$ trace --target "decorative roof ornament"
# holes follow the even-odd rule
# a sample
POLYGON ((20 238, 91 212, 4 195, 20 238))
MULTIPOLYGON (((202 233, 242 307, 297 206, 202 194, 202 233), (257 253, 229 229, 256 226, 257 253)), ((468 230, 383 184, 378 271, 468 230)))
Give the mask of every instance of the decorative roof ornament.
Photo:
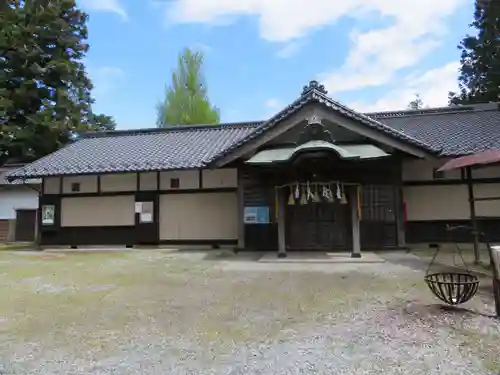
POLYGON ((323 123, 322 125, 321 118, 315 114, 307 119, 307 124, 299 135, 297 144, 300 145, 310 141, 323 141, 328 142, 333 144, 335 141, 331 133, 323 123))
POLYGON ((321 93, 326 95, 329 93, 328 92, 325 88, 325 86, 321 84, 317 81, 315 80, 311 80, 307 86, 306 84, 303 88, 302 95, 304 95, 310 91, 313 90, 319 91, 321 93))
POLYGON ((318 115, 315 114, 309 118, 307 122, 309 126, 310 125, 317 124, 321 124, 321 120, 318 115))

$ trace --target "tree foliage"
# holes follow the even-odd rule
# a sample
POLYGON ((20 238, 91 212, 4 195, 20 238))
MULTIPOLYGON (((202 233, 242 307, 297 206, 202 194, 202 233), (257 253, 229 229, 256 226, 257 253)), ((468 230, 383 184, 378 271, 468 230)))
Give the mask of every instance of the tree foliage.
POLYGON ((424 106, 424 104, 420 96, 421 95, 417 93, 416 95, 415 93, 415 97, 413 100, 409 102, 408 107, 409 109, 414 110, 422 109, 424 106))
POLYGON ((30 161, 43 156, 56 150, 66 143, 76 133, 114 128, 114 121, 107 116, 93 114, 91 108, 93 101, 91 97, 92 84, 85 71, 85 67, 82 61, 88 49, 87 40, 87 15, 77 8, 74 0, 7 0, 3 0, 0 12, 0 165, 8 159, 20 161, 30 161))
POLYGON ((450 104, 462 104, 498 101, 500 96, 500 1, 494 0, 476 0, 475 4, 474 19, 470 26, 477 30, 477 35, 468 35, 463 39, 458 47, 462 51, 461 58, 461 65, 459 79, 459 93, 450 92, 449 96, 450 104))
POLYGON ((204 57, 201 52, 194 52, 187 48, 178 56, 177 68, 172 74, 172 80, 171 85, 165 88, 165 96, 162 101, 157 104, 157 127, 163 127, 177 125, 210 124, 218 124, 220 120, 219 110, 212 105, 208 97, 207 87, 202 70, 203 66, 204 57))

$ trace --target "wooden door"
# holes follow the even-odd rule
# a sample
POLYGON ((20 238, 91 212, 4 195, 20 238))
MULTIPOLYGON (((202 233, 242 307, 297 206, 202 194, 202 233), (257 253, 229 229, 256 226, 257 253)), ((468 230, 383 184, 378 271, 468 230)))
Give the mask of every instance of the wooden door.
POLYGON ((349 208, 350 205, 337 203, 310 203, 302 205, 288 205, 286 211, 286 241, 288 249, 303 250, 321 250, 325 251, 338 250, 349 250, 352 242, 349 208))
POLYGON ((159 221, 158 208, 158 196, 155 194, 142 193, 137 195, 135 201, 135 220, 136 244, 141 245, 141 244, 148 245, 157 244, 159 241, 158 219, 159 221))
POLYGON ((361 247, 365 249, 376 249, 396 247, 398 243, 397 226, 398 213, 399 207, 398 202, 397 187, 393 185, 364 185, 361 191, 361 221, 360 225, 361 243, 361 247))
POLYGON ((34 242, 35 238, 36 218, 36 210, 24 209, 16 211, 15 237, 15 241, 20 242, 34 242))

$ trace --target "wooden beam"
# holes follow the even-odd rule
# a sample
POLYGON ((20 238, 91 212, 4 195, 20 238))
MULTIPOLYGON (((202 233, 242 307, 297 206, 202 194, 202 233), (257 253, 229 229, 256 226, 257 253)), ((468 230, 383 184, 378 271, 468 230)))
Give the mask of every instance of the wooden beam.
POLYGON ((474 198, 474 200, 475 202, 480 201, 496 201, 500 200, 500 197, 482 197, 478 198, 474 198))
POLYGON ((360 219, 358 209, 358 189, 361 189, 357 186, 353 186, 351 189, 350 196, 351 219, 352 221, 352 243, 351 258, 361 258, 360 233, 360 219))
MULTIPOLYGON (((241 172, 239 168, 237 171, 237 182, 238 186, 237 195, 238 207, 237 211, 238 217, 237 221, 238 225, 238 249, 245 249, 245 233, 244 212, 245 208, 244 195, 244 180, 241 172)), ((202 186, 202 180, 201 169, 200 172, 200 189, 202 186)))
POLYGON ((282 258, 286 257, 286 238, 285 231, 286 233, 285 220, 286 206, 284 193, 282 189, 278 189, 276 192, 276 199, 278 200, 277 204, 278 208, 278 218, 277 216, 278 224, 278 258, 282 258))
POLYGON ((470 215, 471 222, 472 228, 473 241, 474 251, 474 264, 480 264, 479 239, 479 235, 478 226, 475 208, 475 204, 473 184, 471 167, 466 167, 466 175, 468 195, 470 215))

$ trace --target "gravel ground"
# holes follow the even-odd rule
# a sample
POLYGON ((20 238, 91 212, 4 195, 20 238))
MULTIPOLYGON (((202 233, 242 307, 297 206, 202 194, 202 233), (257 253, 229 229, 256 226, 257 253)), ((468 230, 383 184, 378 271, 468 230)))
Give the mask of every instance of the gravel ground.
POLYGON ((432 296, 423 282, 420 262, 403 254, 383 255, 388 261, 382 264, 336 264, 314 265, 258 264, 249 256, 206 260, 201 254, 177 253, 147 250, 108 254, 37 254, 0 252, 0 374, 226 374, 500 374, 500 323, 486 315, 494 313, 491 298, 485 289, 462 309, 443 309, 432 296))

